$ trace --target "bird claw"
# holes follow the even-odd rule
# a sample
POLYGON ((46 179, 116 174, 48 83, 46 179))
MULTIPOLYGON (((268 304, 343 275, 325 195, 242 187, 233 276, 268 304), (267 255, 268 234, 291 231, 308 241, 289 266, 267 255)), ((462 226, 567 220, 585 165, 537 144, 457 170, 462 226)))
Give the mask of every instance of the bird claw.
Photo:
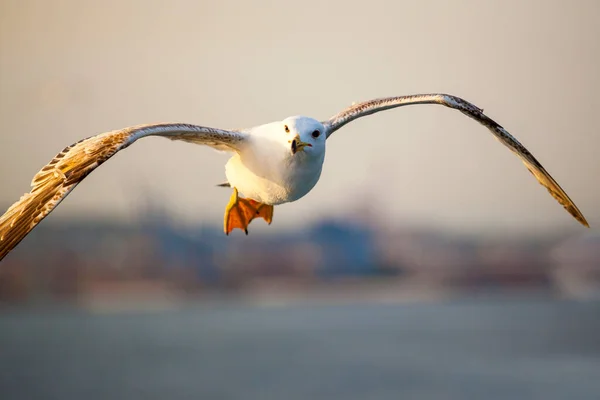
POLYGON ((234 187, 232 195, 225 211, 224 222, 224 229, 226 236, 236 228, 238 228, 244 231, 247 236, 248 234, 248 226, 252 220, 259 217, 264 219, 269 225, 272 221, 273 211, 273 206, 257 202, 253 200, 239 197, 237 189, 234 187))

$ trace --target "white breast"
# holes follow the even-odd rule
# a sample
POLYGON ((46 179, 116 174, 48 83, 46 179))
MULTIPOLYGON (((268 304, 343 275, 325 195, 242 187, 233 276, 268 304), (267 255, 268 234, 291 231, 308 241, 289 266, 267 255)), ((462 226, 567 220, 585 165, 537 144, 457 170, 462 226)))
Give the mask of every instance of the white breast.
POLYGON ((275 205, 298 200, 309 192, 319 180, 324 159, 324 153, 320 155, 310 155, 303 153, 292 155, 290 151, 284 150, 279 147, 275 148, 261 146, 260 148, 255 147, 250 150, 235 155, 226 163, 226 175, 229 183, 246 197, 266 204, 275 205))

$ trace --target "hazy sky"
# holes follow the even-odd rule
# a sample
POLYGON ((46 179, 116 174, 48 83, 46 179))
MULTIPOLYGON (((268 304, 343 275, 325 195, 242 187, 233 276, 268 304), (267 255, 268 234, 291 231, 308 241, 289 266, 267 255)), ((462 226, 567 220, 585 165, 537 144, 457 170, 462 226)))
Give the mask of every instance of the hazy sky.
MULTIPOLYGON (((28 190, 32 176, 66 145, 91 135, 131 125, 153 122, 187 122, 223 128, 247 127, 299 114, 325 119, 357 100, 424 92, 448 92, 477 104, 525 144, 574 200, 593 226, 600 226, 600 130, 597 123, 600 110, 600 1, 347 1, 238 1, 54 0, 0 0, 0 204, 7 206, 28 190)), ((423 224, 470 232, 484 228, 503 230, 579 229, 576 222, 540 187, 516 157, 493 139, 486 129, 455 111, 437 106, 416 106, 381 113, 352 123, 331 138, 322 179, 309 195, 297 202, 276 208, 272 229, 287 228, 335 213, 357 211, 369 201, 381 217, 398 224, 423 224)), ((49 217, 57 219, 93 212, 100 216, 135 220, 145 196, 154 196, 178 217, 219 225, 231 191, 213 186, 223 180, 227 155, 207 148, 148 137, 116 156, 88 177, 49 217)), ((254 223, 253 230, 267 229, 262 223, 254 223)))

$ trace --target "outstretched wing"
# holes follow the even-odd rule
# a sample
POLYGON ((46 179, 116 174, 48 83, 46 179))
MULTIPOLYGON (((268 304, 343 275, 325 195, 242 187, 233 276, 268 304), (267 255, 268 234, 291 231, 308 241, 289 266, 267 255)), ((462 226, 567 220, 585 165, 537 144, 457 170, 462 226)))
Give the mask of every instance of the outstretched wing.
POLYGON ((65 148, 34 176, 31 184, 32 190, 11 206, 0 218, 0 261, 45 217, 91 172, 119 151, 127 147, 139 139, 148 136, 161 136, 174 140, 178 140, 207 145, 220 150, 238 151, 247 137, 245 133, 185 124, 154 124, 150 125, 142 125, 104 133, 85 139, 65 148))
POLYGON ((527 149, 501 126, 483 113, 483 110, 460 98, 445 94, 421 94, 377 99, 356 104, 339 113, 323 123, 326 128, 327 139, 337 130, 348 123, 358 118, 386 110, 407 105, 420 104, 438 104, 460 111, 488 128, 496 138, 518 156, 540 184, 546 187, 549 192, 572 216, 584 226, 589 227, 588 223, 578 208, 560 186, 527 149))

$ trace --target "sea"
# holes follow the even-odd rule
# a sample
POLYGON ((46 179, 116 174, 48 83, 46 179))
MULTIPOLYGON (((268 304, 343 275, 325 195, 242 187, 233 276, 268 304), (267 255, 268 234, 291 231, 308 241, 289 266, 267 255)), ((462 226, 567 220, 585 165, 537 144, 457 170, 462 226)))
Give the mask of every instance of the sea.
POLYGON ((0 398, 4 400, 197 399, 293 400, 308 399, 414 399, 559 400, 600 399, 600 300, 568 300, 544 297, 508 298, 473 297, 446 301, 386 303, 368 302, 277 304, 255 304, 235 302, 211 302, 191 303, 165 309, 94 310, 69 307, 4 309, 0 314, 0 398))

